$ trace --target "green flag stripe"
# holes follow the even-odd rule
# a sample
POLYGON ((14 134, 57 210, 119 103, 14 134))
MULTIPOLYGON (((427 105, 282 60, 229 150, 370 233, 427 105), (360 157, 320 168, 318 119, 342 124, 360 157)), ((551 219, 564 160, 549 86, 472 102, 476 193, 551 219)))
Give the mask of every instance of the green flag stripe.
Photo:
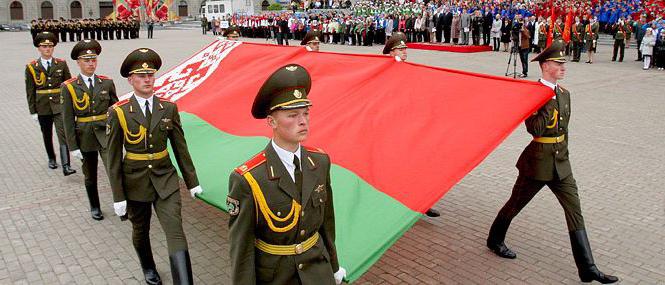
MULTIPOLYGON (((421 215, 374 188, 349 170, 333 164, 331 174, 336 222, 336 242, 340 265, 346 268, 348 277, 351 281, 356 280, 374 264, 387 249, 407 230, 414 224, 421 215)), ((216 128, 192 114, 181 112, 181 119, 185 131, 190 153, 193 159, 200 182, 205 191, 199 198, 214 207, 226 211, 226 198, 228 191, 228 179, 231 172, 235 168, 265 148, 270 139, 263 137, 243 137, 231 135, 216 128)))

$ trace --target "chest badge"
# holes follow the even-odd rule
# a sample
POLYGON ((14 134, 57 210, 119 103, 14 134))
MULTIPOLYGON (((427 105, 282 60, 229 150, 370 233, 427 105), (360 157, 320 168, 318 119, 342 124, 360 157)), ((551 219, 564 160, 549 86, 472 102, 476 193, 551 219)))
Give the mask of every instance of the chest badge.
POLYGON ((168 123, 172 120, 169 118, 164 118, 160 120, 165 123, 168 123))
POLYGON ((324 191, 324 185, 320 184, 322 185, 318 185, 317 187, 314 191, 317 193, 322 193, 320 192, 324 191))

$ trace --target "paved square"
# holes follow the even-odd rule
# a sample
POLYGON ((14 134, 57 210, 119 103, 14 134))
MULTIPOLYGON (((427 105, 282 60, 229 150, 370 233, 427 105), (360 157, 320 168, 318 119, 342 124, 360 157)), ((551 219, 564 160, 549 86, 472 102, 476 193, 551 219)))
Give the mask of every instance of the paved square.
MULTIPOLYGON (((622 284, 665 284, 665 163, 665 106, 665 71, 641 71, 641 63, 632 61, 636 56, 634 42, 623 63, 610 63, 610 46, 601 45, 595 64, 567 63, 567 77, 561 84, 570 90, 573 109, 570 137, 571 160, 580 189, 580 198, 596 262, 602 271, 620 276, 622 284)), ((78 174, 63 178, 61 169, 48 170, 38 125, 28 116, 23 75, 25 63, 38 56, 27 33, 2 32, 0 36, 3 58, 1 62, 0 91, 3 103, 0 107, 0 198, 0 284, 144 284, 143 276, 131 242, 131 225, 113 215, 111 191, 105 173, 100 171, 100 198, 106 219, 97 223, 90 218, 80 162, 73 162, 78 174)), ((508 197, 517 174, 514 164, 530 137, 521 126, 478 167, 448 193, 435 207, 443 212, 441 218, 422 218, 356 284, 579 284, 571 252, 563 212, 552 194, 545 188, 513 222, 506 241, 519 256, 516 260, 499 259, 485 248, 485 238, 494 217, 508 197)), ((228 215, 199 201, 193 201, 183 190, 183 222, 188 239, 195 281, 199 284, 229 284, 228 215)), ((164 60, 164 70, 175 65, 212 40, 212 36, 202 36, 199 29, 156 30, 154 40, 147 40, 143 31, 139 40, 103 41, 98 73, 114 77, 119 94, 129 92, 129 85, 119 74, 119 67, 126 54, 138 47, 149 47, 158 51, 164 60)), ((506 69, 507 53, 462 54, 409 50, 409 61, 502 76, 506 69)), ((152 242, 158 269, 165 284, 172 284, 165 239, 159 223, 153 218, 152 242)), ((323 45, 321 50, 378 54, 382 47, 355 47, 323 45)), ((55 57, 66 58, 73 74, 78 74, 78 68, 68 55, 74 43, 61 43, 56 48, 55 57)), ((539 77, 537 64, 530 64, 530 81, 539 77)), ((427 167, 436 167, 436 161, 422 163, 427 167)))

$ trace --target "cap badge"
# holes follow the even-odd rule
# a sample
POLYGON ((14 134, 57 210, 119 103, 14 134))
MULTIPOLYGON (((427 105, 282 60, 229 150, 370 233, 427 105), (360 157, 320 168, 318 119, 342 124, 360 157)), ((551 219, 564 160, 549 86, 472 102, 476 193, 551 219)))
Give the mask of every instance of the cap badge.
POLYGON ((400 41, 401 46, 402 45, 405 45, 404 41, 400 41))
POLYGON ((142 65, 142 68, 147 69, 149 66, 145 61, 142 65))
POLYGON ((317 37, 314 38, 315 41, 319 41, 319 38, 317 37))
POLYGON ((148 49, 139 49, 140 52, 144 53, 148 52, 148 49))
POLYGON ((294 72, 293 71, 297 70, 298 67, 296 66, 288 66, 284 68, 287 70, 290 71, 294 72))
POLYGON ((299 99, 302 98, 302 93, 298 90, 294 90, 293 94, 295 98, 299 99))
POLYGON ((87 49, 86 54, 92 54, 92 50, 88 50, 87 49))
POLYGON ((83 41, 86 43, 90 43, 92 41, 88 39, 83 41))

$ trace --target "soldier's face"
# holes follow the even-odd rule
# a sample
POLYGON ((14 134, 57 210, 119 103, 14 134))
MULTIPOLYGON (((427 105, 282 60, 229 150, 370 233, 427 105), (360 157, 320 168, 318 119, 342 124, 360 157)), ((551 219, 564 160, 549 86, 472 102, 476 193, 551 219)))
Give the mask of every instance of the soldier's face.
POLYGON ((309 125, 309 107, 301 108, 289 110, 276 110, 269 115, 267 119, 269 125, 273 130, 273 134, 276 139, 283 141, 287 143, 296 144, 302 142, 307 138, 309 125))
POLYGON ((318 52, 320 48, 320 43, 318 42, 311 42, 307 43, 307 47, 308 45, 312 51, 314 51, 318 52))
POLYGON ((542 69, 543 75, 547 75, 547 78, 556 78, 557 80, 561 80, 564 78, 566 69, 565 67, 565 63, 563 63, 552 61, 548 61, 543 64, 543 68, 542 69))
POLYGON ((97 66, 97 59, 95 58, 88 58, 90 59, 85 58, 81 58, 77 60, 77 63, 81 71, 81 73, 87 76, 93 75, 95 71, 97 66))
POLYGON ((407 52, 406 48, 397 48, 390 51, 391 56, 399 56, 402 61, 406 61, 407 59, 407 52))
POLYGON ((42 58, 48 59, 48 58, 52 57, 53 52, 54 50, 54 46, 48 45, 40 45, 38 48, 39 51, 42 58))
POLYGON ((148 97, 153 94, 153 90, 155 79, 154 74, 131 74, 128 78, 129 83, 133 88, 135 93, 140 96, 143 95, 148 97))

